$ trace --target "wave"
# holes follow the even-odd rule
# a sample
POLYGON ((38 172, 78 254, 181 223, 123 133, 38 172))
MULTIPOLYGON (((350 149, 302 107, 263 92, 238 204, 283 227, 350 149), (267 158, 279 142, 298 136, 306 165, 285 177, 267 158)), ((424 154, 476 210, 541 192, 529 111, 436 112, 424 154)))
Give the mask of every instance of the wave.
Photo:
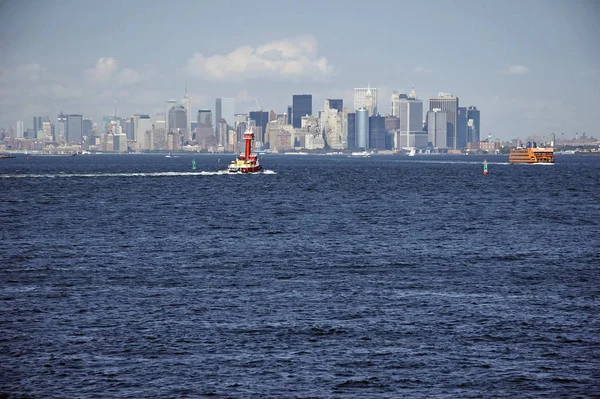
MULTIPOLYGON (((222 170, 217 171, 180 172, 143 172, 121 173, 58 173, 36 174, 4 174, 0 175, 0 178, 8 179, 13 178, 95 178, 118 177, 169 177, 192 176, 204 176, 225 175, 229 175, 228 171, 222 170)), ((266 174, 270 175, 277 174, 275 171, 269 170, 265 170, 258 173, 250 173, 253 174, 266 174)))

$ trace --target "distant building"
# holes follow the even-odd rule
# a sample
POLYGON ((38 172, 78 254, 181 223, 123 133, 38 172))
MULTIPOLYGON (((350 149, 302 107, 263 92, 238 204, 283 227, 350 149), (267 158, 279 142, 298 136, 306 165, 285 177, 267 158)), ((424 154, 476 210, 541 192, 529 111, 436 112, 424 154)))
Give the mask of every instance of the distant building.
POLYGON ((448 149, 447 140, 447 114, 439 109, 435 108, 431 111, 427 112, 427 132, 429 145, 436 149, 448 149))
POLYGON ((215 101, 215 132, 218 137, 219 127, 219 123, 221 123, 221 119, 225 119, 228 126, 234 127, 235 121, 235 98, 217 98, 215 101))
POLYGON ((308 115, 312 115, 312 94, 302 94, 300 95, 293 95, 292 100, 292 124, 294 128, 301 128, 302 117, 308 115))
POLYGON ((57 127, 55 131, 55 135, 54 140, 55 141, 60 144, 64 144, 66 140, 66 122, 67 116, 61 112, 58 116, 57 119, 57 127))
POLYGON ((355 113, 356 142, 356 147, 358 148, 367 149, 369 142, 369 111, 365 108, 359 108, 355 113))
POLYGON ((373 149, 382 150, 386 150, 387 135, 387 131, 385 127, 385 117, 378 115, 373 116, 369 117, 369 143, 368 148, 373 149))
POLYGON ((343 112, 343 99, 327 99, 326 101, 328 102, 330 110, 331 109, 336 109, 339 113, 343 112))
POLYGON ((348 113, 347 118, 347 137, 348 147, 349 149, 353 149, 357 147, 356 128, 356 114, 354 113, 348 113))
POLYGON ((399 95, 397 91, 394 91, 391 97, 391 115, 394 117, 399 117, 400 113, 399 112, 399 95))
POLYGON ((378 88, 373 88, 368 87, 366 88, 354 88, 354 109, 356 113, 358 109, 363 108, 367 109, 369 116, 378 115, 378 88))
POLYGON ((187 92, 187 86, 186 86, 183 99, 182 100, 182 104, 186 112, 186 123, 185 132, 186 136, 185 137, 185 141, 191 141, 192 137, 191 119, 191 99, 188 97, 187 92))
POLYGON ((168 118, 171 108, 177 104, 177 101, 173 98, 171 98, 166 101, 165 110, 165 115, 166 129, 168 132, 171 128, 171 126, 169 126, 169 120, 168 118))
POLYGON ((16 126, 18 127, 16 128, 17 132, 17 138, 23 138, 24 136, 24 122, 18 120, 16 126))
POLYGON ((152 132, 152 124, 150 116, 145 114, 135 114, 132 116, 134 128, 134 132, 135 150, 149 150, 151 146, 151 142, 148 138, 148 132, 152 132))
POLYGON ((430 98, 429 109, 431 111, 438 109, 442 112, 446 113, 447 130, 446 147, 453 149, 457 149, 457 122, 459 102, 459 98, 449 93, 439 93, 437 97, 430 98))
MULTIPOLYGON (((249 119, 255 121, 256 126, 261 128, 261 136, 266 132, 267 125, 269 122, 269 112, 265 111, 249 111, 249 119)), ((259 137, 254 138, 264 144, 264 137, 259 137)))
POLYGON ((480 141, 481 134, 480 125, 480 111, 474 106, 469 106, 467 109, 467 142, 476 143, 480 141))
MULTIPOLYGON (((170 130, 173 131, 185 132, 187 128, 187 114, 185 109, 182 104, 176 104, 170 109, 168 117, 168 125, 170 130)), ((186 132, 183 138, 188 137, 186 132)))
POLYGON ((38 117, 40 116, 36 117, 33 117, 33 129, 35 134, 37 135, 37 133, 41 130, 43 130, 42 123, 42 117, 38 117))
POLYGON ((68 143, 75 142, 83 142, 83 116, 79 114, 67 114, 66 136, 66 140, 68 143))
POLYGON ((292 106, 288 106, 287 109, 287 120, 286 124, 292 125, 292 106))
POLYGON ((82 136, 88 138, 86 137, 90 137, 92 133, 93 123, 91 119, 89 118, 84 118, 82 122, 82 136))
POLYGON ((456 143, 456 148, 461 149, 466 148, 467 144, 467 127, 468 129, 467 122, 468 122, 467 117, 467 107, 458 107, 457 110, 456 143))

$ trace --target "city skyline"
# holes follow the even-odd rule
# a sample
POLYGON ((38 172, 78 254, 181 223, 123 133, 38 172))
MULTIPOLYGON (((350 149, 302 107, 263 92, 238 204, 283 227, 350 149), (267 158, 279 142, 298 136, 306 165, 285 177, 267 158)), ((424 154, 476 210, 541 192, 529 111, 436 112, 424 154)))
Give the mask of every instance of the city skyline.
POLYGON ((463 1, 440 3, 377 2, 372 9, 379 21, 368 36, 353 27, 363 19, 357 11, 340 3, 305 2, 303 6, 265 1, 258 8, 236 0, 202 5, 204 12, 228 16, 226 29, 217 29, 219 20, 195 23, 196 3, 183 1, 177 8, 191 11, 184 13, 166 7, 139 7, 143 3, 41 2, 34 4, 27 1, 0 4, 0 38, 5 56, 0 61, 0 127, 15 129, 19 119, 29 128, 35 116, 49 116, 54 123, 59 113, 89 115, 95 122, 114 113, 115 100, 119 115, 150 114, 162 111, 167 98, 182 99, 186 90, 191 102, 191 116, 199 109, 213 109, 215 98, 235 98, 236 112, 258 111, 256 97, 263 109, 285 114, 294 94, 311 93, 313 97, 313 113, 321 109, 326 98, 341 98, 351 111, 355 88, 370 86, 378 89, 378 113, 391 114, 391 93, 408 93, 414 86, 425 105, 442 91, 458 96, 463 107, 474 105, 486 115, 481 136, 505 139, 538 133, 547 134, 554 132, 597 134, 593 108, 600 83, 600 51, 593 41, 600 31, 594 21, 600 19, 600 6, 593 1, 545 2, 536 0, 523 3, 511 2, 500 4, 463 1), (301 22, 318 11, 338 16, 322 26, 301 22), (47 31, 42 25, 29 23, 36 18, 65 21, 64 29, 47 31), (175 35, 165 35, 162 29, 145 28, 159 25, 177 27, 175 35), (448 46, 446 39, 449 27, 458 45, 448 46), (246 21, 269 21, 267 29, 246 21), (400 38, 404 35, 412 35, 407 45, 400 38), (111 29, 106 29, 105 20, 111 20, 111 29))

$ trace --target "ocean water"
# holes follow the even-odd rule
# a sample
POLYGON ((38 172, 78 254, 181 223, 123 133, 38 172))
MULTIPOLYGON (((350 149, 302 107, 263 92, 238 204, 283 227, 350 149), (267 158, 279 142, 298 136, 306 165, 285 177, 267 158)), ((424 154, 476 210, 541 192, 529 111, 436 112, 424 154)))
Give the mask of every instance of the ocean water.
POLYGON ((506 156, 488 156, 490 175, 482 175, 482 156, 376 156, 369 158, 267 155, 261 161, 268 173, 257 175, 228 175, 219 172, 234 156, 196 154, 170 158, 158 155, 95 155, 71 157, 35 157, 0 160, 0 397, 27 398, 518 398, 600 397, 600 157, 557 155, 556 165, 508 165, 506 156), (190 170, 194 158, 199 169, 190 170))

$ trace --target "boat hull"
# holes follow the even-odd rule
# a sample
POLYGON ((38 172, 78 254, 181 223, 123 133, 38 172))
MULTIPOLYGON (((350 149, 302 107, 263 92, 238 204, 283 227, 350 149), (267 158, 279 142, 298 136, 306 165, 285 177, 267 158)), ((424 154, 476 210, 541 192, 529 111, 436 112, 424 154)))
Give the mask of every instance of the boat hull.
POLYGON ((510 150, 509 161, 510 163, 521 164, 537 164, 535 163, 554 164, 554 152, 553 148, 514 148, 510 150))

